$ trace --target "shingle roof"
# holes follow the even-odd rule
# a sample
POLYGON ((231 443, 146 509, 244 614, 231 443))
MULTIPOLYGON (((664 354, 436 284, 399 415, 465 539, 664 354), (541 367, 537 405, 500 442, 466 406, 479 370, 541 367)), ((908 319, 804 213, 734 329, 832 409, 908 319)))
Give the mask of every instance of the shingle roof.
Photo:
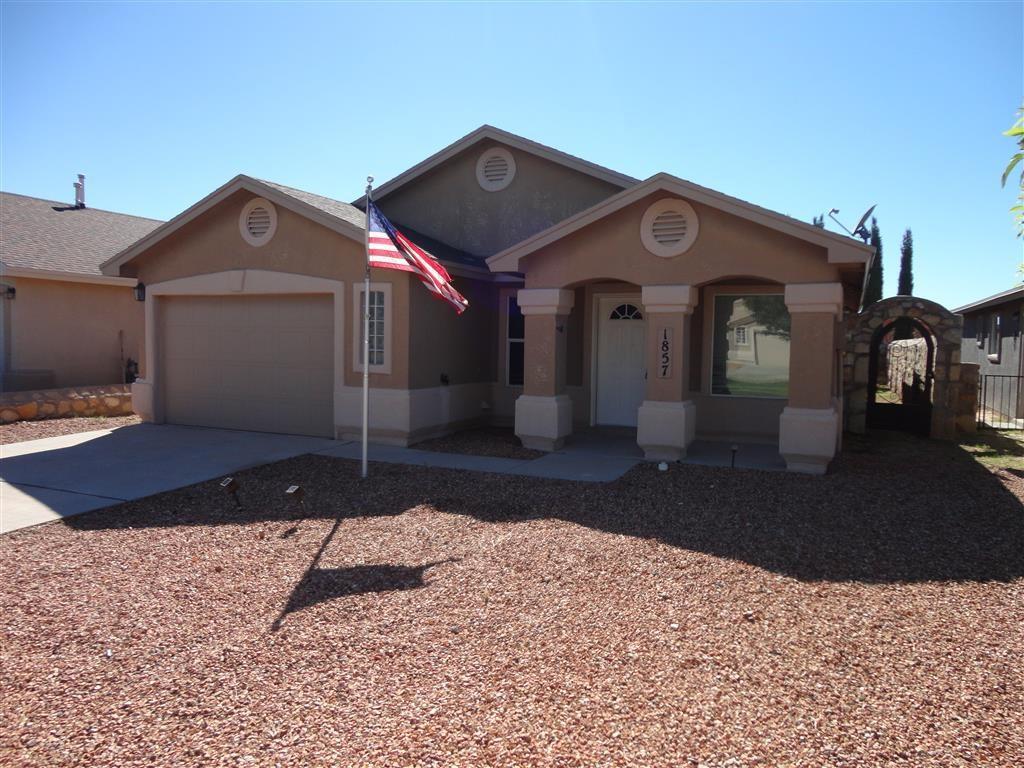
POLYGON ((273 182, 261 179, 256 180, 302 202, 312 206, 330 215, 334 216, 363 229, 365 222, 365 215, 363 211, 351 204, 273 182))
POLYGON ((0 260, 5 268, 26 268, 95 276, 101 275, 100 267, 102 263, 156 228, 162 221, 89 208, 76 208, 69 204, 0 191, 0 260))
POLYGON ((975 311, 987 308, 1015 300, 1024 299, 1024 286, 1017 286, 989 297, 967 304, 952 310, 953 314, 962 314, 966 312, 975 311))
MULTIPOLYGON (((363 210, 351 204, 322 196, 262 179, 256 180, 280 192, 317 208, 331 215, 342 219, 362 230, 365 226, 365 214, 363 210)), ((485 259, 464 252, 449 245, 404 226, 400 221, 395 221, 394 224, 414 242, 444 262, 478 268, 487 271, 485 259)))

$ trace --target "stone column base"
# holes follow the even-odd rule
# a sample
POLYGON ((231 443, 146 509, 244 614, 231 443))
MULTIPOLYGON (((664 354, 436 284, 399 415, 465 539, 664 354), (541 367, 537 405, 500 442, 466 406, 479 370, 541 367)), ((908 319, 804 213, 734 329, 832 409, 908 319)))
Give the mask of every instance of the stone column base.
POLYGON ((648 401, 643 402, 638 410, 637 444, 643 449, 646 459, 664 461, 676 461, 685 457, 688 445, 694 441, 696 421, 696 407, 693 401, 648 401))
POLYGON ((515 433, 520 439, 525 447, 536 450, 547 451, 557 450, 563 446, 566 438, 572 431, 572 403, 569 395, 561 394, 554 397, 522 395, 517 398, 515 406, 515 433))
POLYGON ((831 459, 835 456, 839 435, 839 414, 835 408, 817 409, 786 407, 780 417, 780 427, 779 450, 785 460, 788 470, 812 474, 824 474, 831 459))
POLYGON ((140 418, 143 422, 150 423, 155 421, 154 405, 153 384, 146 380, 142 379, 138 379, 131 384, 131 393, 132 409, 140 418))

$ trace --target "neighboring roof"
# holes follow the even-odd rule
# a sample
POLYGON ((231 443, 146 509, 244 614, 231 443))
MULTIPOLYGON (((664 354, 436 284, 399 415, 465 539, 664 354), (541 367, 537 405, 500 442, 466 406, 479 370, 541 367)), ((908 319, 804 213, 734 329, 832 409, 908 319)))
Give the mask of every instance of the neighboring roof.
MULTIPOLYGON (((362 244, 365 238, 365 213, 354 205, 280 184, 239 174, 228 182, 177 216, 147 234, 136 242, 130 243, 100 266, 106 275, 117 275, 121 266, 238 191, 244 189, 315 221, 362 244)), ((468 267, 489 275, 486 265, 482 259, 465 253, 400 226, 414 240, 441 260, 450 264, 468 267)))
POLYGON ((162 223, 158 220, 90 208, 78 208, 70 204, 0 191, 0 269, 5 275, 75 280, 90 279, 105 280, 100 266, 121 250, 153 231, 162 223))
MULTIPOLYGON (((374 198, 379 200, 471 146, 486 140, 495 141, 543 158, 623 188, 636 184, 640 180, 506 131, 485 124, 373 190, 374 198)), ((365 205, 365 195, 353 202, 357 205, 365 205)))
POLYGON ((829 262, 868 264, 875 249, 855 239, 835 233, 665 173, 659 173, 568 218, 487 259, 488 266, 493 271, 518 272, 521 258, 552 243, 653 193, 663 191, 707 205, 827 249, 829 262))
POLYGON ((994 295, 960 307, 951 311, 955 314, 961 314, 972 311, 979 310, 1011 301, 1024 299, 1024 284, 994 295))

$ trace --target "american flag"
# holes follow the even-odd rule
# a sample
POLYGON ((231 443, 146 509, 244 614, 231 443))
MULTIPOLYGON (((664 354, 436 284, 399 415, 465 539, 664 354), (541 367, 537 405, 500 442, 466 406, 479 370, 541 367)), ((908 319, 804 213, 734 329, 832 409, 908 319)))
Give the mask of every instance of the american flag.
POLYGON ((392 225, 371 200, 368 204, 369 221, 368 244, 368 260, 369 266, 415 273, 429 290, 452 305, 460 315, 465 310, 469 303, 452 285, 450 276, 444 268, 430 253, 415 245, 392 225))

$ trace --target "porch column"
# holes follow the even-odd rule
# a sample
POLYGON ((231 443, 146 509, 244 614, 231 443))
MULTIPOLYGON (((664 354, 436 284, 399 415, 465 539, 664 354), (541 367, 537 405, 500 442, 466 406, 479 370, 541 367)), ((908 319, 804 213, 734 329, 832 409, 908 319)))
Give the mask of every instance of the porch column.
POLYGON ((689 352, 687 345, 691 315, 697 302, 697 290, 689 285, 658 285, 642 287, 642 300, 646 321, 646 369, 645 399, 638 410, 637 442, 648 459, 674 461, 685 457, 688 445, 695 439, 696 406, 689 396, 689 352))
POLYGON ((836 452, 840 436, 840 412, 834 392, 836 371, 835 338, 837 319, 841 317, 843 293, 841 283, 816 283, 812 284, 790 284, 785 287, 785 301, 791 316, 789 392, 789 401, 780 418, 779 449, 789 470, 822 475, 836 452))
POLYGON ((574 301, 573 290, 536 288, 519 290, 517 297, 519 306, 524 316, 525 332, 524 393, 517 399, 515 409, 515 432, 525 447, 545 451, 558 450, 572 430, 572 405, 570 397, 565 393, 566 367, 566 322, 574 301))

